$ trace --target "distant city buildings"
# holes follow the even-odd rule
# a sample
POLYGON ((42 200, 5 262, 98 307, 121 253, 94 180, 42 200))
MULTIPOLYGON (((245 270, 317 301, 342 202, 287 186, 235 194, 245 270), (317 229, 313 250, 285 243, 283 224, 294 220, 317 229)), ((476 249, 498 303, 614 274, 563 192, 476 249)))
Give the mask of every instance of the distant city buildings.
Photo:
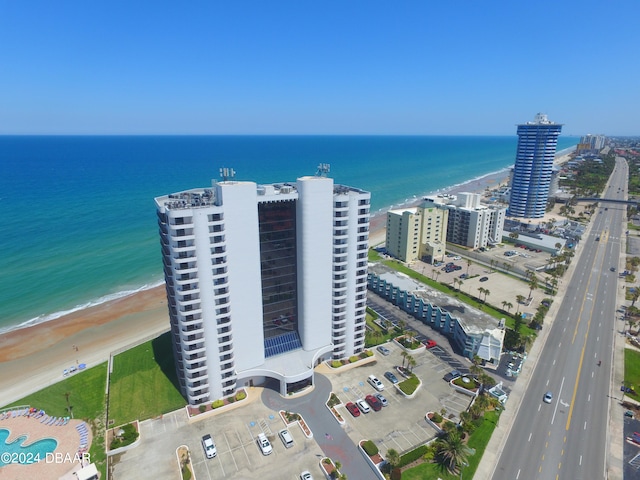
POLYGON ((213 183, 211 188, 194 189, 156 198, 173 347, 180 387, 190 404, 199 404, 233 394, 238 387, 264 383, 268 379, 275 379, 283 396, 313 383, 313 368, 322 360, 345 358, 364 350, 370 193, 354 188, 334 184, 333 180, 324 176, 300 177, 296 182, 266 185, 228 180, 213 183))
POLYGON ((598 154, 605 146, 605 142, 606 138, 604 135, 594 135, 588 134, 581 137, 580 141, 576 147, 576 155, 594 154, 598 154))
POLYGON ((508 215, 521 218, 542 218, 546 210, 553 170, 553 164, 556 152, 557 140, 563 125, 549 121, 546 115, 538 113, 535 117, 534 122, 518 125, 517 132, 519 137, 515 164, 511 180, 511 188, 508 215))

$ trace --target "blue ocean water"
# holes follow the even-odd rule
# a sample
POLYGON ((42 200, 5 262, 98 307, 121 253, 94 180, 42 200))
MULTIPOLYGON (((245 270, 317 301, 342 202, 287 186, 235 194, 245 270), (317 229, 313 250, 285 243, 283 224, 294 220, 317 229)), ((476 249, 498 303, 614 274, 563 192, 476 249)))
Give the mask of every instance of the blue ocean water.
MULTIPOLYGON (((330 163, 330 175, 337 182, 372 191, 372 213, 428 193, 467 181, 512 166, 518 137, 424 136, 115 136, 0 136, 0 204, 3 214, 3 226, 0 245, 3 256, 0 272, 0 331, 55 318, 65 313, 161 283, 162 268, 153 197, 190 188, 209 186, 212 179, 219 179, 219 167, 232 167, 236 172, 236 179, 267 183, 295 180, 298 176, 315 174, 318 163, 330 163)), ((566 149, 579 143, 576 137, 560 137, 558 149, 566 149)))

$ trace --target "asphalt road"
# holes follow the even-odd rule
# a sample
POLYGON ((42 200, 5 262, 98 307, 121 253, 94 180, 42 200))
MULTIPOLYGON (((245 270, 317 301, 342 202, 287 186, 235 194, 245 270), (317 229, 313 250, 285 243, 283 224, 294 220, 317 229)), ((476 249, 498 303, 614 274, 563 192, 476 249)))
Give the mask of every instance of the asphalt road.
MULTIPOLYGON (((590 236, 583 239, 584 249, 571 281, 567 287, 547 342, 538 362, 500 458, 493 473, 493 478, 527 479, 570 479, 585 478, 594 479, 607 477, 608 416, 617 290, 621 287, 618 283, 618 273, 623 266, 620 254, 620 239, 623 234, 622 223, 626 216, 626 206, 622 205, 601 203, 595 216, 590 236), (553 392, 553 400, 550 405, 543 402, 543 395, 548 391, 553 392)), ((628 172, 627 162, 619 158, 604 197, 622 199, 626 191, 628 172)))

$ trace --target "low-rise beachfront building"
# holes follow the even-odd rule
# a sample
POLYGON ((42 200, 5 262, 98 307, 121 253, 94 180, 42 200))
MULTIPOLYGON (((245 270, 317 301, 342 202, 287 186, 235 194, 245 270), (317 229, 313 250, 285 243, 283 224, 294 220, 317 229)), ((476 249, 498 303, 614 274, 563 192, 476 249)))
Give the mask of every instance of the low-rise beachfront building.
POLYGON ((278 381, 281 395, 290 393, 313 383, 313 368, 322 360, 344 358, 361 352, 364 348, 370 192, 336 184, 325 176, 308 176, 291 183, 259 185, 252 182, 228 180, 213 183, 211 188, 194 189, 155 198, 158 218, 174 353, 181 390, 190 404, 199 404, 233 394, 237 388, 264 383, 268 378, 278 381))
POLYGON ((376 264, 369 267, 368 282, 368 289, 395 305, 430 327, 448 337, 459 353, 472 360, 475 354, 490 364, 498 365, 504 340, 504 321, 499 321, 492 317, 436 290, 429 288, 418 282, 381 264, 376 264))
POLYGON ((481 195, 473 193, 463 192, 455 196, 448 195, 444 196, 430 197, 426 199, 425 205, 437 206, 448 211, 448 220, 446 228, 446 242, 464 246, 474 249, 485 247, 489 244, 501 244, 506 213, 506 207, 495 205, 484 205, 480 203, 481 195))
POLYGON ((409 263, 419 259, 432 263, 444 258, 446 247, 446 236, 448 217, 448 211, 440 206, 423 203, 415 207, 387 211, 386 246, 387 253, 404 262, 409 263))

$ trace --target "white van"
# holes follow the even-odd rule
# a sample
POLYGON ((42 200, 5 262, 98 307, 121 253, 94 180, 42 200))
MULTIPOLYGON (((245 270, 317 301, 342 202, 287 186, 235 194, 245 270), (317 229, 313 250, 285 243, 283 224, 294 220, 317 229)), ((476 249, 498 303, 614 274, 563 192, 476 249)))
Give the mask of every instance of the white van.
POLYGON ((283 429, 278 432, 278 434, 283 443, 286 448, 291 448, 294 444, 293 438, 287 429, 283 429))
POLYGON ((380 380, 376 377, 373 375, 369 375, 368 379, 368 383, 372 386, 378 391, 382 391, 384 390, 384 386, 380 380))

